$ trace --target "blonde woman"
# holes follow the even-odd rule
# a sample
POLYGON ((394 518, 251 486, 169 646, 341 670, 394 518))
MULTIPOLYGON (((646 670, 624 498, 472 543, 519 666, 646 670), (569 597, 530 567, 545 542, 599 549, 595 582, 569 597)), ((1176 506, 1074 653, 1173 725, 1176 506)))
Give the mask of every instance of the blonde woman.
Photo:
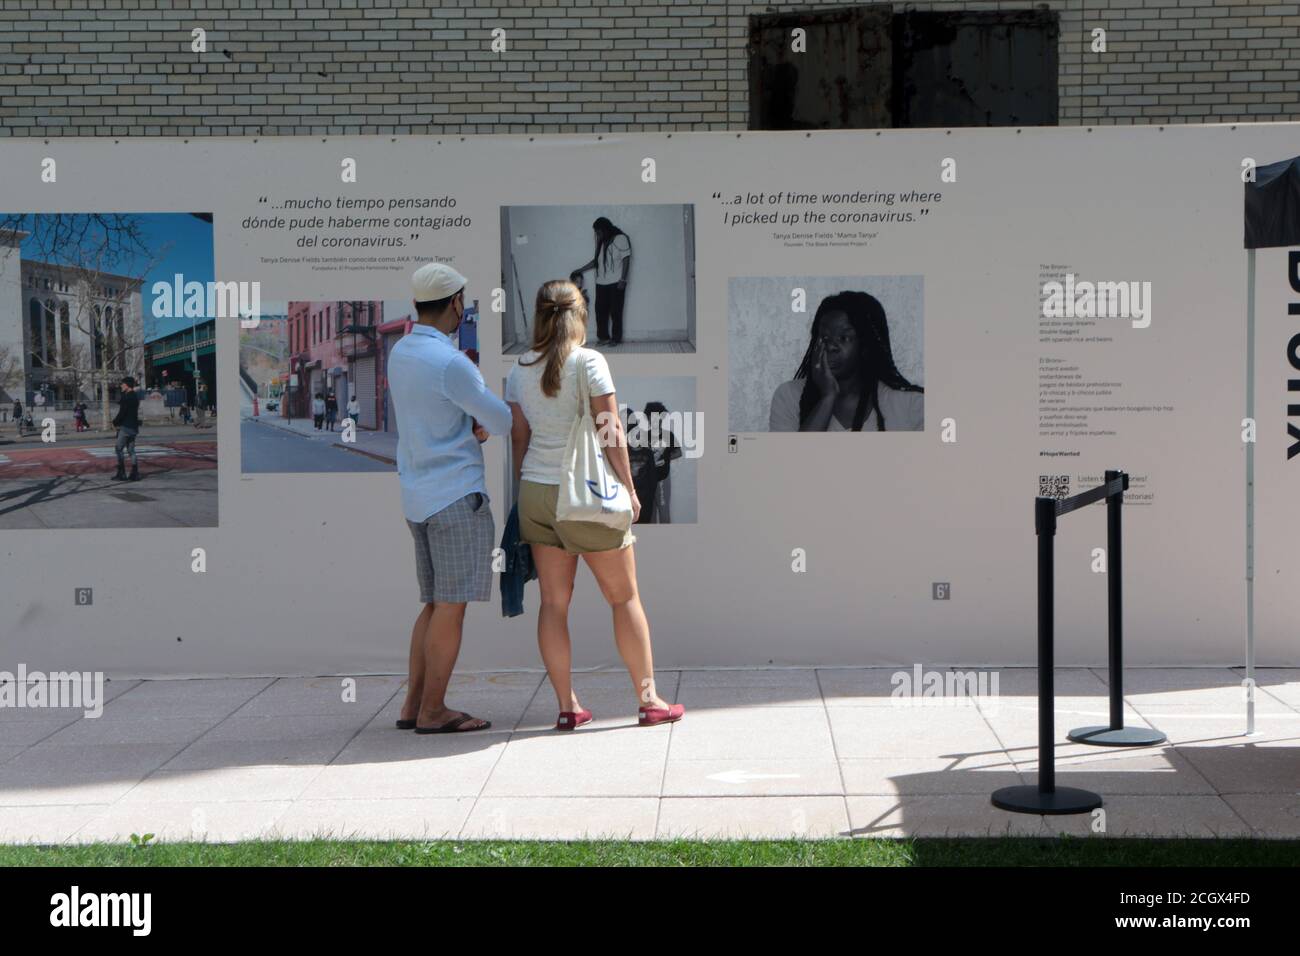
POLYGON ((542 595, 538 623, 538 646, 559 704, 558 730, 572 730, 593 719, 573 690, 571 676, 571 647, 567 621, 579 555, 590 569, 612 611, 615 643, 631 677, 641 726, 675 722, 685 713, 681 704, 668 704, 656 692, 648 623, 638 594, 632 534, 596 523, 557 520, 556 511, 565 449, 571 427, 578 414, 578 375, 587 375, 591 408, 610 467, 631 494, 635 519, 642 507, 636 497, 613 381, 606 361, 600 352, 585 347, 587 314, 584 299, 573 281, 553 280, 543 285, 536 296, 533 343, 507 377, 506 399, 513 413, 512 444, 515 477, 519 485, 518 512, 521 539, 530 544, 542 595))

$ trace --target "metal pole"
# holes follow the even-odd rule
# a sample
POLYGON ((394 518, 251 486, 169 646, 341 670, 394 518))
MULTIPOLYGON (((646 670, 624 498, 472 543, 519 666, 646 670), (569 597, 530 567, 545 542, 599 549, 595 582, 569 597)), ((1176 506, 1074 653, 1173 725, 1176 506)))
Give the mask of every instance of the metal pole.
MULTIPOLYGON (((1122 618, 1122 560, 1121 511, 1123 496, 1122 491, 1107 498, 1107 527, 1108 633, 1109 675, 1110 691, 1110 728, 1115 731, 1124 727, 1123 707, 1122 618)), ((1124 476, 1118 471, 1109 470, 1104 473, 1107 484, 1124 476)))
POLYGON ((1121 489, 1107 495, 1108 656, 1109 720, 1107 725, 1090 726, 1074 729, 1067 736, 1071 741, 1102 746, 1149 746, 1165 742, 1166 736, 1157 730, 1145 727, 1125 727, 1123 686, 1122 523, 1123 492, 1129 488, 1129 476, 1121 470, 1106 470, 1105 475, 1106 486, 1119 480, 1121 489))
POLYGON ((1056 530, 1055 500, 1041 497, 1035 501, 1035 512, 1038 558, 1038 640, 1039 728, 1039 762, 1038 791, 1044 795, 1055 791, 1054 757, 1054 541, 1056 530))
MULTIPOLYGON (((1255 734, 1255 606, 1254 595, 1255 441, 1246 442, 1246 678, 1245 683, 1247 694, 1246 704, 1247 718, 1246 735, 1255 734)), ((1256 351, 1255 340, 1256 336, 1255 295, 1256 250, 1251 248, 1248 252, 1247 326, 1246 357, 1246 416, 1253 424, 1255 417, 1256 351)))
POLYGON ((1054 758, 1054 543, 1057 517, 1056 499, 1040 497, 1035 499, 1035 524, 1038 558, 1038 672, 1039 700, 1038 781, 1036 786, 1020 785, 998 789, 991 795, 991 802, 995 807, 1014 812, 1057 815, 1089 812, 1103 805, 1101 797, 1089 791, 1071 787, 1057 787, 1055 783, 1054 758))

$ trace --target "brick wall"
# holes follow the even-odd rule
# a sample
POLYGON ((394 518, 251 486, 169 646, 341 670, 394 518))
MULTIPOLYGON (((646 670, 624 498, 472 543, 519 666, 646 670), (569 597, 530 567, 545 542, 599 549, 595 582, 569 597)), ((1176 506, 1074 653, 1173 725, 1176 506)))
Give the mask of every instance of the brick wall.
MULTIPOLYGON (((527 4, 455 0, 434 5, 387 0, 222 0, 174 4, 170 0, 3 0, 0 9, 0 136, 552 132, 744 128, 748 117, 745 45, 748 13, 846 4, 710 2, 659 0, 531 0, 527 4), (207 53, 190 52, 192 28, 207 30, 207 53), (488 49, 495 27, 507 31, 504 55, 488 49)), ((1060 120, 1063 124, 1288 120, 1300 118, 1300 0, 1051 0, 1060 15, 1060 120), (1107 30, 1108 51, 1097 55, 1087 49, 1094 26, 1107 30)), ((1024 2, 919 2, 908 5, 917 10, 1026 9, 1024 2)))

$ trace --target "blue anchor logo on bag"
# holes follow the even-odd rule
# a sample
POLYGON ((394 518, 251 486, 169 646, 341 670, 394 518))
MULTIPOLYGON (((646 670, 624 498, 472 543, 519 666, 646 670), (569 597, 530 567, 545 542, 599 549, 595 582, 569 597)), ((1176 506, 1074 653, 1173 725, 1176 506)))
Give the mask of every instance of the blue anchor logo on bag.
MULTIPOLYGON (((620 486, 616 480, 611 480, 612 484, 612 490, 607 494, 602 494, 602 487, 595 482, 589 479, 586 483, 590 491, 599 499, 607 501, 615 498, 618 493, 620 486)), ((602 479, 608 478, 608 473, 602 469, 602 479)), ((598 455, 597 458, 603 462, 603 455, 598 455)))

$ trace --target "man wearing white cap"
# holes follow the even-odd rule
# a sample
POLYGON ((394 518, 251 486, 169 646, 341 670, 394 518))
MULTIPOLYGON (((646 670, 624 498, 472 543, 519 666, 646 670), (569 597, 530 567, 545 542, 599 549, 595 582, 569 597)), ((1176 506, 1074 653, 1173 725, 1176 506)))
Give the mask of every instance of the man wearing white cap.
POLYGON ((403 510, 414 540, 417 573, 423 606, 412 631, 407 694, 396 726, 422 733, 450 733, 486 729, 490 723, 446 707, 445 694, 460 648, 466 603, 489 600, 492 580, 491 557, 496 531, 486 489, 481 443, 491 434, 506 434, 513 425, 510 407, 488 390, 476 366, 456 348, 452 337, 463 319, 466 279, 449 265, 434 262, 419 268, 412 277, 417 322, 393 349, 388 362, 388 379, 399 430, 397 455, 403 510))

